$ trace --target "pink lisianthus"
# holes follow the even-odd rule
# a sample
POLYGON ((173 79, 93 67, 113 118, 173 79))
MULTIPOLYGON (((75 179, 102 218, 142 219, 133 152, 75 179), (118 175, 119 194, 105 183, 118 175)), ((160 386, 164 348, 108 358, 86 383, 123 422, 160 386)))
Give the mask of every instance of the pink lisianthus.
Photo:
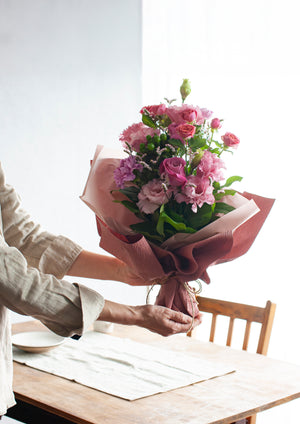
POLYGON ((226 169, 224 161, 219 158, 216 154, 209 151, 205 150, 200 162, 197 168, 197 177, 205 177, 210 178, 212 182, 216 181, 220 181, 224 179, 223 169, 226 169))
POLYGON ((213 120, 212 118, 211 124, 211 128, 215 130, 218 129, 220 129, 222 126, 222 124, 219 118, 214 118, 213 120))
POLYGON ((224 134, 226 135, 221 136, 222 141, 223 141, 226 146, 229 147, 237 148, 240 142, 239 138, 233 134, 229 132, 228 132, 224 134))
POLYGON ((134 151, 138 152, 140 144, 143 143, 147 144, 147 140, 146 139, 147 135, 154 136, 154 134, 159 134, 159 131, 151 128, 147 126, 142 123, 137 123, 130 126, 122 132, 120 136, 120 140, 122 143, 123 147, 127 148, 126 142, 134 151))
POLYGON ((206 108, 202 108, 201 109, 200 108, 202 115, 205 120, 210 119, 210 118, 212 115, 214 113, 206 108))
POLYGON ((162 177, 167 179, 172 186, 180 186, 184 185, 187 180, 185 173, 185 167, 186 163, 184 159, 183 158, 175 157, 170 157, 172 158, 167 158, 163 160, 163 161, 160 165, 159 169, 162 177))
POLYGON ((146 106, 141 109, 140 113, 144 114, 147 111, 151 117, 160 116, 164 114, 165 114, 166 110, 167 109, 165 104, 161 104, 157 105, 154 105, 146 106))
POLYGON ((142 171, 143 167, 140 163, 137 162, 135 156, 130 156, 126 158, 121 160, 120 163, 119 167, 115 169, 114 174, 115 181, 117 186, 120 188, 124 188, 125 181, 126 182, 133 181, 136 177, 134 173, 132 172, 135 170, 142 171))
POLYGON ((138 195, 139 200, 137 204, 138 208, 143 212, 147 214, 151 214, 159 207, 163 204, 168 202, 171 191, 167 190, 162 180, 157 179, 153 179, 143 186, 141 190, 138 195))
POLYGON ((198 206, 200 209, 204 203, 211 204, 215 203, 215 199, 213 195, 213 188, 209 178, 201 178, 198 176, 192 175, 188 177, 186 184, 182 187, 181 191, 175 194, 175 200, 179 203, 185 202, 187 204, 192 204, 191 210, 196 214, 198 206))
POLYGON ((168 126, 169 135, 172 138, 181 140, 184 143, 186 139, 193 137, 197 128, 193 125, 189 124, 179 124, 173 123, 168 126))
POLYGON ((183 104, 182 106, 172 106, 168 108, 167 107, 166 113, 169 117, 173 123, 179 124, 192 123, 199 125, 203 124, 204 120, 201 110, 198 106, 194 106, 188 105, 183 104))

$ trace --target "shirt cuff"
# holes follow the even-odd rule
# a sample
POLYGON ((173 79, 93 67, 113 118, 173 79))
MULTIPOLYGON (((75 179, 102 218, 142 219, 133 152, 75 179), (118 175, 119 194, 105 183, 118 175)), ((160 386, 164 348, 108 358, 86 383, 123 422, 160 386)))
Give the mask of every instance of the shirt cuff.
POLYGON ((78 287, 80 296, 82 315, 82 327, 79 329, 77 329, 73 332, 78 335, 81 335, 88 330, 93 323, 97 320, 104 307, 105 301, 104 297, 97 292, 83 285, 76 283, 73 284, 78 287))
POLYGON ((39 267, 40 271, 46 274, 53 274, 56 278, 61 279, 65 276, 76 259, 83 249, 78 245, 69 239, 63 236, 57 236, 52 242, 44 252, 40 258, 39 267))

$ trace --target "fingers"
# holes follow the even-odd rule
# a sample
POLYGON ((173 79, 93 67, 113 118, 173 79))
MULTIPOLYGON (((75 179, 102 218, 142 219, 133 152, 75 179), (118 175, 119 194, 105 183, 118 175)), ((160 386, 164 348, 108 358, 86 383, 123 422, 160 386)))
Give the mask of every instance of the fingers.
POLYGON ((192 322, 192 317, 183 313, 169 309, 168 312, 170 315, 170 319, 171 319, 175 322, 183 324, 191 324, 192 322))
POLYGON ((137 324, 153 332, 155 332, 163 336, 168 336, 173 335, 179 333, 186 333, 201 323, 201 314, 198 314, 194 319, 190 316, 180 312, 172 310, 168 308, 156 305, 144 305, 142 306, 136 307, 138 311, 138 316, 141 318, 137 324))

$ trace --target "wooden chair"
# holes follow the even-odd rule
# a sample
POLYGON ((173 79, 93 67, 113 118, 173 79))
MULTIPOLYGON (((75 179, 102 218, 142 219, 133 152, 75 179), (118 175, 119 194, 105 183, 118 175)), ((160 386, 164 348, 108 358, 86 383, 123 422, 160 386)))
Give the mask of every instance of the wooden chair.
MULTIPOLYGON (((212 319, 211 324, 209 341, 214 343, 217 320, 218 315, 230 317, 227 335, 226 345, 231 346, 233 332, 235 319, 245 320, 246 324, 242 347, 243 350, 247 350, 248 346, 251 327, 252 322, 261 323, 261 328, 256 353, 266 355, 268 350, 269 343, 274 317, 276 306, 273 302, 267 301, 265 308, 226 301, 196 296, 200 312, 207 312, 212 314, 212 319)), ((246 419, 247 424, 255 424, 256 420, 256 414, 246 419)), ((190 337, 193 334, 189 333, 190 337)))

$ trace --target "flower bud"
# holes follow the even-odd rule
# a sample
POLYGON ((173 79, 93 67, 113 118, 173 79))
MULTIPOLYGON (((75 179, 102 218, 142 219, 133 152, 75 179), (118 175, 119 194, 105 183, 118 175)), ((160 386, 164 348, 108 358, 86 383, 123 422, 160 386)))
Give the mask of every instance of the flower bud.
POLYGON ((213 120, 212 118, 211 124, 211 128, 214 130, 220 129, 222 126, 222 124, 219 118, 214 118, 213 120))
POLYGON ((191 92, 191 88, 190 83, 188 79, 184 79, 182 84, 180 88, 181 98, 182 96, 182 102, 184 102, 187 97, 191 92))
POLYGON ((204 154, 204 151, 199 149, 198 149, 191 162, 191 168, 192 170, 196 168, 199 164, 204 154))

